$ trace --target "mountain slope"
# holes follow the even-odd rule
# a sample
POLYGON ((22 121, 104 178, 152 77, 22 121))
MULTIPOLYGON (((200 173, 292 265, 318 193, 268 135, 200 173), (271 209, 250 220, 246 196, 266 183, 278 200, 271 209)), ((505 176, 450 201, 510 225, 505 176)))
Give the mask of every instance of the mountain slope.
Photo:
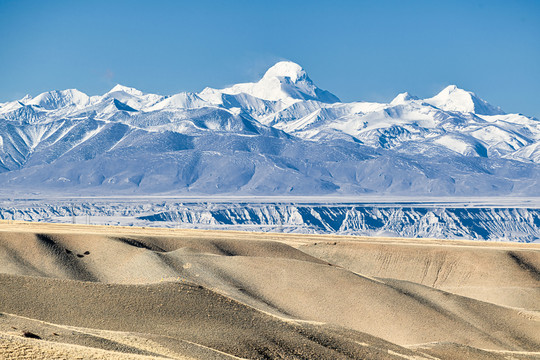
POLYGON ((301 66, 291 62, 280 62, 270 68, 258 82, 238 84, 222 89, 205 88, 201 93, 181 93, 170 96, 147 94, 133 88, 117 85, 102 96, 88 96, 77 90, 53 91, 11 102, 0 104, 0 183, 4 189, 99 194, 104 193, 237 194, 294 194, 311 195, 335 193, 343 195, 372 193, 410 195, 505 195, 540 196, 540 169, 538 151, 540 140, 540 120, 517 114, 506 114, 470 92, 451 85, 432 98, 420 99, 407 93, 400 94, 388 104, 363 102, 343 103, 334 95, 317 87, 301 66))

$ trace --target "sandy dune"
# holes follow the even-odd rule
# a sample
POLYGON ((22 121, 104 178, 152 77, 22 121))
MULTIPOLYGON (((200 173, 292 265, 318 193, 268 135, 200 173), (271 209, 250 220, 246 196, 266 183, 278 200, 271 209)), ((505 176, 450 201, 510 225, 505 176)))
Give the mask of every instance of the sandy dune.
POLYGON ((126 358, 229 359, 233 358, 384 359, 469 359, 540 359, 540 245, 410 239, 296 235, 18 223, 0 223, 0 358, 40 358, 57 356, 95 358, 126 358), (41 340, 22 336, 24 330, 38 335, 41 340))
POLYGON ((537 245, 522 245, 518 248, 499 243, 486 243, 490 246, 477 246, 461 245, 442 246, 438 244, 431 245, 429 242, 413 244, 396 244, 384 245, 365 242, 348 242, 344 241, 333 245, 322 243, 304 245, 300 249, 304 252, 352 271, 370 276, 406 280, 465 296, 502 305, 540 310, 540 250, 537 245))

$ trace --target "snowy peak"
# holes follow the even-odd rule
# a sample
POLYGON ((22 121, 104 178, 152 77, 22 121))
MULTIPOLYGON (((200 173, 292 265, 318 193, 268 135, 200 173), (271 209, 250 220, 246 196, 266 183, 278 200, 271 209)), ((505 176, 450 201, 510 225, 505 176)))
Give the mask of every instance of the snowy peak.
POLYGON ((329 92, 321 89, 316 86, 309 77, 304 69, 299 65, 290 61, 282 61, 269 68, 261 80, 258 83, 262 89, 272 90, 279 95, 281 101, 283 94, 287 98, 302 100, 314 100, 326 103, 333 103, 341 101, 336 96, 329 92))
POLYGON ((118 84, 116 85, 106 94, 110 94, 116 92, 123 92, 130 95, 135 96, 142 96, 144 95, 143 92, 137 89, 130 87, 125 86, 118 84))
POLYGON ((202 99, 196 94, 187 92, 182 92, 177 94, 170 96, 152 106, 145 109, 144 110, 148 112, 153 111, 165 110, 180 109, 190 109, 203 107, 209 104, 202 99))
POLYGON ((162 100, 166 97, 160 95, 143 93, 143 92, 137 89, 117 84, 110 91, 103 95, 100 99, 105 100, 112 98, 118 100, 133 109, 138 111, 152 106, 162 100))
POLYGON ((474 93, 459 88, 455 85, 449 85, 435 96, 424 100, 425 102, 445 111, 455 111, 473 113, 483 115, 499 115, 505 113, 498 107, 492 106, 484 100, 478 97, 474 93))
POLYGON ((417 100, 418 100, 418 97, 411 95, 407 92, 406 92, 398 94, 391 102, 390 105, 399 105, 404 103, 408 101, 417 100))
POLYGON ((287 61, 281 61, 268 69, 262 79, 254 83, 245 83, 237 84, 221 90, 206 88, 201 94, 201 98, 207 98, 211 95, 214 99, 217 93, 232 95, 236 95, 244 93, 258 98, 263 100, 276 101, 281 101, 287 104, 291 104, 299 100, 313 100, 328 103, 333 103, 341 101, 336 96, 327 91, 318 88, 311 80, 304 69, 299 65, 293 62, 287 61))
POLYGON ((90 100, 89 96, 75 89, 68 89, 66 90, 45 92, 26 102, 27 105, 34 105, 39 106, 47 110, 51 110, 58 109, 64 107, 73 106, 82 107, 88 105, 90 100))
POLYGON ((262 79, 283 78, 287 77, 294 83, 300 80, 306 80, 310 82, 312 81, 307 77, 306 71, 299 65, 293 62, 289 61, 282 61, 277 63, 268 69, 262 79))
POLYGON ((23 97, 23 98, 19 100, 20 103, 25 104, 33 99, 32 98, 29 94, 28 94, 23 97))

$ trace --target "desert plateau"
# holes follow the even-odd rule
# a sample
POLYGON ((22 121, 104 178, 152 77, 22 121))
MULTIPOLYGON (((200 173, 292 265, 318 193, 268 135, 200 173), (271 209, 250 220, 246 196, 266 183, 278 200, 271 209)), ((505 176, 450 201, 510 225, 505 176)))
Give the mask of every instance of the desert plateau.
POLYGON ((540 359, 540 244, 342 236, 75 225, 2 221, 0 225, 0 358, 173 359, 540 359))

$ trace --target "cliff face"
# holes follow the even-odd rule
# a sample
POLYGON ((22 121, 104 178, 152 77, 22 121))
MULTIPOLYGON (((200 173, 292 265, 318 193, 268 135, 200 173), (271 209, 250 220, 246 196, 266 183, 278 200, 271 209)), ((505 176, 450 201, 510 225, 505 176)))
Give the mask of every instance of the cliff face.
POLYGON ((540 209, 532 207, 452 206, 431 206, 413 205, 401 206, 394 204, 364 205, 358 204, 324 204, 266 203, 156 202, 146 201, 116 202, 109 200, 92 202, 36 202, 16 203, 0 208, 0 218, 21 220, 146 226, 197 228, 306 233, 327 233, 353 235, 371 235, 452 239, 469 239, 495 241, 534 242, 540 240, 540 209))
POLYGON ((219 225, 238 228, 254 226, 262 230, 269 227, 273 231, 317 233, 331 233, 355 235, 382 235, 408 237, 455 238, 498 241, 511 241, 530 242, 540 239, 540 210, 521 208, 437 208, 415 207, 368 207, 352 205, 279 205, 269 204, 253 206, 234 206, 225 208, 196 210, 187 208, 181 210, 165 212, 139 217, 143 220, 165 222, 188 223, 200 225, 219 225))

